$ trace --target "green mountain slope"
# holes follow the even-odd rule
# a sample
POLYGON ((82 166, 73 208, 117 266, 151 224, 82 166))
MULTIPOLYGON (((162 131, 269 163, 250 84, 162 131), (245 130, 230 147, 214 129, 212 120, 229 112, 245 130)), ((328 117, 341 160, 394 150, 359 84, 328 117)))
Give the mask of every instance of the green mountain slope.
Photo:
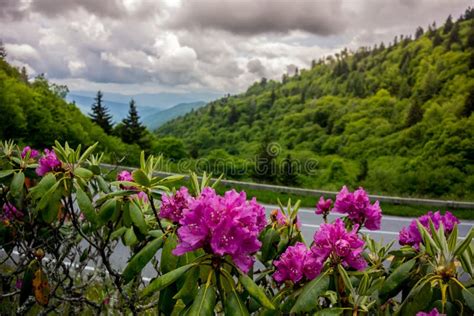
POLYGON ((219 158, 230 161, 234 169, 206 165, 207 170, 227 173, 230 177, 253 178, 275 183, 287 183, 289 173, 294 183, 305 187, 339 189, 344 183, 353 186, 362 185, 374 193, 382 193, 453 198, 474 199, 474 118, 472 114, 474 93, 474 28, 473 11, 469 9, 464 16, 451 27, 431 28, 425 33, 417 31, 416 39, 406 36, 387 46, 382 45, 372 48, 361 48, 355 52, 343 51, 326 59, 313 62, 312 68, 290 75, 284 75, 281 82, 263 80, 252 85, 245 93, 220 99, 194 112, 164 124, 157 133, 161 135, 172 135, 182 139, 194 157, 208 157, 211 162, 219 158), (266 157, 263 149, 270 144, 270 150, 278 154, 275 159, 277 167, 288 166, 288 161, 295 163, 295 168, 281 167, 276 175, 260 175, 255 172, 255 155, 266 157), (232 172, 236 168, 242 171, 239 175, 232 172))
POLYGON ((106 159, 110 161, 125 157, 124 162, 134 164, 140 150, 138 146, 124 144, 119 138, 107 135, 100 127, 92 123, 90 119, 81 113, 75 105, 68 103, 63 99, 64 88, 48 82, 44 77, 38 77, 31 83, 15 68, 11 66, 5 61, 0 58, 0 140, 12 139, 39 149, 52 146, 55 140, 62 142, 66 141, 74 147, 80 144, 90 145, 99 140, 99 148, 106 152, 106 159))
POLYGON ((168 121, 199 108, 205 105, 205 102, 201 101, 185 103, 180 103, 167 109, 155 111, 155 112, 148 115, 143 115, 143 121, 144 125, 151 130, 153 130, 159 127, 168 121))

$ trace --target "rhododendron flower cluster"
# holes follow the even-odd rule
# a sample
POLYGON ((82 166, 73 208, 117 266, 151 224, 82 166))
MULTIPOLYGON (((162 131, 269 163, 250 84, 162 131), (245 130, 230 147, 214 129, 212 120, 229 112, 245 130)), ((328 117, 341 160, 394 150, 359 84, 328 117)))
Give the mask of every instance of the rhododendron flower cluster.
POLYGON ((133 178, 130 172, 126 170, 122 170, 117 176, 116 179, 119 181, 129 181, 129 182, 133 181, 133 178))
POLYGON ((34 159, 39 156, 39 151, 31 148, 30 146, 25 146, 27 147, 24 147, 21 153, 21 158, 24 159, 27 155, 29 151, 29 158, 34 159))
POLYGON ((316 210, 315 212, 317 215, 328 214, 333 201, 330 199, 325 200, 323 196, 321 196, 316 206, 316 210))
POLYGON ((224 196, 220 196, 211 188, 206 187, 202 192, 200 196, 191 201, 188 208, 183 210, 182 217, 178 223, 182 226, 178 229, 179 245, 173 250, 173 254, 178 255, 201 248, 208 252, 220 256, 229 255, 237 266, 245 273, 249 271, 254 261, 253 254, 260 249, 261 243, 257 238, 266 225, 265 211, 263 206, 259 205, 254 198, 247 202, 245 192, 238 193, 234 190, 227 191, 224 196))
POLYGON ((371 206, 368 195, 362 187, 352 193, 351 194, 345 185, 338 194, 334 206, 333 211, 340 213, 347 214, 349 219, 355 224, 359 224, 359 227, 364 226, 370 230, 376 230, 380 229, 382 213, 378 200, 371 206))
POLYGON ((280 256, 279 260, 273 261, 277 271, 273 274, 273 278, 278 282, 291 281, 296 284, 305 277, 309 280, 311 280, 319 274, 322 268, 322 261, 315 257, 312 251, 307 248, 305 244, 301 242, 298 242, 293 246, 288 247, 284 253, 280 256))
POLYGON ((333 224, 322 224, 319 231, 316 232, 314 236, 314 243, 311 249, 315 257, 323 263, 328 257, 338 262, 333 262, 334 264, 341 263, 346 267, 350 267, 359 270, 363 269, 368 265, 362 256, 364 241, 360 239, 357 233, 358 225, 356 224, 351 232, 347 231, 343 222, 339 217, 333 224))
POLYGON ((435 308, 429 312, 419 312, 415 315, 418 316, 441 316, 446 314, 440 314, 437 309, 438 308, 435 308))
POLYGON ((430 232, 430 226, 429 222, 432 221, 435 228, 438 229, 442 222, 446 234, 448 234, 454 229, 454 225, 459 223, 459 221, 453 214, 448 211, 442 216, 439 211, 434 213, 430 211, 426 214, 412 221, 409 226, 402 229, 399 234, 399 243, 402 245, 408 245, 412 246, 416 249, 419 249, 419 245, 422 241, 422 237, 417 224, 417 220, 430 232))
POLYGON ((3 211, 0 217, 3 220, 11 221, 18 218, 22 218, 24 215, 22 212, 17 209, 14 205, 9 202, 8 202, 4 204, 2 208, 3 211))
POLYGON ((47 173, 51 171, 57 170, 61 166, 61 162, 57 157, 54 151, 55 150, 51 150, 45 149, 45 155, 39 159, 38 164, 39 162, 39 165, 36 170, 37 175, 39 176, 43 176, 47 173))
POLYGON ((188 208, 189 204, 193 201, 193 197, 188 193, 188 189, 185 187, 181 187, 176 193, 172 195, 164 194, 162 197, 162 202, 161 209, 159 215, 161 218, 165 218, 170 220, 176 223, 182 219, 183 215, 183 211, 188 208))

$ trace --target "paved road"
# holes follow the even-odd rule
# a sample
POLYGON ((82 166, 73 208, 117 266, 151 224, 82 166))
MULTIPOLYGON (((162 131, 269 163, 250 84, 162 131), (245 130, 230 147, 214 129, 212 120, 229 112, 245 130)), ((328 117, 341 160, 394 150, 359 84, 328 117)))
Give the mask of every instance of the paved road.
MULTIPOLYGON (((361 231, 369 233, 376 241, 389 242, 393 240, 398 240, 398 233, 404 226, 408 226, 413 219, 413 218, 390 216, 383 216, 382 221, 381 230, 377 231, 368 231, 364 229, 361 231)), ((303 235, 307 244, 310 244, 313 238, 314 232, 318 230, 319 226, 322 222, 322 217, 314 213, 314 209, 306 208, 302 208, 299 210, 299 214, 302 224, 302 229, 303 235)), ((130 255, 127 247, 119 243, 116 248, 112 257, 113 266, 120 271, 125 267, 130 255)), ((468 232, 474 225, 474 221, 467 221, 465 220, 458 226, 460 238, 466 236, 468 232)), ((144 280, 147 281, 156 276, 156 273, 149 263, 143 271, 144 280)), ((277 206, 271 205, 264 205, 266 209, 268 218, 271 211, 277 208, 277 206)), ((327 220, 332 221, 340 215, 330 214, 327 220)), ((399 248, 398 242, 395 242, 393 248, 399 248)), ((93 267, 88 267, 88 270, 93 270, 93 267)))

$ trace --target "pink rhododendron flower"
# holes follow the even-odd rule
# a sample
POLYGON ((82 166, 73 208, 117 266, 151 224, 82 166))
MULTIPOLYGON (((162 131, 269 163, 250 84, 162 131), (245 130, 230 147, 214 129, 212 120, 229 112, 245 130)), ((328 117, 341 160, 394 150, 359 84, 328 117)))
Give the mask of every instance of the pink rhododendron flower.
POLYGON ((319 231, 316 232, 314 236, 314 243, 311 249, 316 258, 323 262, 329 257, 331 256, 331 260, 337 260, 333 264, 341 263, 346 267, 351 267, 357 270, 363 269, 368 265, 362 256, 364 242, 357 234, 358 225, 356 224, 351 232, 346 231, 345 226, 342 220, 338 218, 333 224, 322 224, 319 231))
POLYGON ((177 256, 203 247, 207 252, 222 256, 229 255, 237 266, 244 272, 248 272, 254 261, 252 254, 260 249, 261 243, 257 238, 266 225, 265 212, 264 207, 258 204, 254 198, 247 202, 245 192, 238 193, 234 190, 227 191, 224 196, 220 196, 211 188, 205 188, 200 196, 191 201, 187 209, 183 210, 182 217, 179 222, 181 226, 178 230, 179 244, 172 252, 177 256))
POLYGON ((330 199, 325 200, 323 196, 321 196, 316 206, 316 210, 315 212, 317 215, 328 214, 333 201, 330 199))
POLYGON ((161 218, 165 218, 177 223, 180 221, 183 215, 183 211, 188 208, 189 204, 193 201, 193 197, 188 193, 188 189, 185 187, 181 187, 174 195, 170 195, 164 194, 162 197, 162 202, 161 209, 159 215, 161 218))
POLYGON ((279 260, 273 261, 277 271, 273 274, 273 278, 278 282, 291 281, 294 283, 301 281, 305 276, 307 280, 311 280, 319 274, 322 268, 322 262, 315 257, 311 251, 307 248, 305 244, 301 242, 298 242, 293 246, 288 247, 284 253, 280 256, 279 260))
POLYGON ((126 170, 123 170, 118 174, 116 179, 119 181, 128 181, 132 182, 133 180, 133 178, 130 172, 126 170))
POLYGON ((454 229, 454 225, 460 222, 453 214, 448 211, 445 215, 441 215, 439 211, 434 213, 430 211, 426 214, 421 216, 416 220, 416 219, 411 222, 409 226, 402 229, 399 234, 399 243, 402 245, 408 245, 412 246, 416 249, 419 249, 419 245, 422 241, 422 237, 417 225, 417 220, 430 232, 430 223, 429 225, 430 218, 433 223, 433 225, 437 230, 442 222, 446 234, 448 234, 454 229))
POLYGON ((446 314, 440 314, 437 309, 438 308, 435 308, 429 312, 419 312, 415 315, 418 316, 441 316, 446 314))
POLYGON ((21 211, 17 209, 14 205, 9 202, 8 202, 4 204, 2 208, 3 211, 1 215, 1 219, 4 220, 12 221, 15 219, 19 219, 23 217, 24 215, 21 211))
POLYGON ((51 171, 57 170, 61 165, 61 162, 57 157, 54 151, 55 150, 51 150, 45 149, 45 155, 39 159, 38 164, 39 162, 39 165, 36 170, 37 175, 39 176, 43 176, 47 173, 51 171))
POLYGON ((21 154, 21 158, 23 159, 27 156, 28 152, 30 153, 29 158, 33 159, 37 157, 39 155, 39 151, 31 148, 30 146, 25 146, 27 147, 24 147, 21 154))
POLYGON ((349 219, 354 223, 365 227, 370 230, 379 230, 380 228, 382 216, 382 212, 378 200, 371 206, 368 195, 362 187, 352 193, 348 191, 347 187, 345 185, 338 194, 334 206, 333 211, 340 213, 347 214, 349 219))

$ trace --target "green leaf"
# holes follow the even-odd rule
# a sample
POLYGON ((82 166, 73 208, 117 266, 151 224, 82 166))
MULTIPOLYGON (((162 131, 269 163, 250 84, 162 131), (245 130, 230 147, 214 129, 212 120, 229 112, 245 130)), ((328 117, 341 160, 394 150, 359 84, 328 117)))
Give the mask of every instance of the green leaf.
POLYGON ((141 272, 146 265, 156 254, 158 250, 161 246, 163 242, 163 238, 157 238, 150 242, 131 258, 129 262, 123 272, 122 275, 125 284, 129 283, 137 274, 141 272))
POLYGON ((37 206, 39 210, 45 209, 49 202, 53 194, 58 188, 60 184, 59 180, 58 182, 54 182, 54 183, 42 196, 37 206))
POLYGON ((132 227, 131 228, 127 228, 123 237, 124 244, 127 246, 131 246, 135 245, 138 241, 138 240, 134 231, 132 227))
POLYGON ((120 237, 126 232, 127 228, 125 227, 121 227, 116 230, 110 235, 110 239, 112 240, 116 239, 120 237))
POLYGON ((453 229, 450 234, 448 240, 448 246, 450 251, 452 252, 455 250, 457 243, 458 232, 458 228, 457 224, 455 224, 453 229))
POLYGON ((175 234, 173 233, 168 236, 164 242, 164 244, 161 257, 160 269, 163 273, 167 273, 171 271, 176 268, 179 257, 172 254, 172 250, 176 249, 177 243, 177 239, 175 234))
POLYGON ((278 232, 271 228, 266 231, 264 236, 263 237, 263 241, 261 249, 262 259, 263 262, 265 262, 271 259, 272 259, 276 252, 276 247, 278 243, 279 236, 278 232))
POLYGON ((98 216, 99 221, 100 225, 102 225, 108 222, 113 216, 116 210, 116 207, 117 203, 115 199, 113 199, 106 201, 101 207, 98 216))
POLYGON ((343 280, 345 287, 352 293, 354 293, 354 289, 351 281, 346 271, 342 265, 340 264, 337 266, 338 270, 338 271, 343 280))
POLYGON ((86 180, 88 180, 93 176, 93 172, 85 168, 79 167, 75 169, 74 170, 74 174, 86 180))
POLYGON ((21 306, 27 299, 32 293, 33 287, 32 288, 32 283, 34 275, 34 272, 32 267, 28 266, 25 271, 24 276, 23 274, 22 286, 20 290, 19 305, 21 306))
POLYGON ((78 163, 80 163, 88 158, 89 156, 94 150, 97 146, 99 142, 97 142, 87 148, 81 156, 78 161, 78 163))
POLYGON ((151 186, 150 185, 150 180, 143 170, 139 169, 136 169, 132 174, 132 176, 135 182, 142 186, 147 187, 151 186))
POLYGON ((379 294, 383 301, 396 295, 403 287, 410 277, 410 272, 416 263, 416 259, 412 259, 397 267, 388 277, 383 284, 379 294))
POLYGON ((132 201, 129 206, 130 217, 134 225, 139 229, 142 234, 147 234, 148 230, 148 227, 146 223, 142 212, 140 208, 136 203, 132 201))
POLYGON ((313 316, 334 316, 341 315, 344 311, 349 310, 351 309, 347 308, 343 308, 335 307, 333 308, 327 308, 316 312, 313 316))
POLYGON ((199 267, 196 266, 190 269, 183 277, 185 277, 180 289, 173 298, 176 299, 180 299, 187 305, 195 298, 198 291, 199 267))
POLYGON ((427 276, 425 279, 420 280, 418 284, 411 290, 405 299, 396 311, 394 315, 415 315, 418 311, 423 310, 430 304, 433 293, 431 285, 427 276))
POLYGON ((216 301, 216 293, 214 287, 208 284, 201 286, 195 299, 187 315, 196 315, 203 316, 210 315, 210 316, 214 315, 214 309, 216 301))
POLYGON ((474 294, 470 291, 466 289, 462 289, 462 295, 466 304, 472 312, 473 310, 474 312, 474 294))
POLYGON ((87 195, 80 187, 81 186, 76 186, 76 196, 79 207, 81 211, 84 215, 87 220, 94 226, 97 226, 98 222, 98 217, 94 207, 91 201, 87 195))
POLYGON ((159 277, 150 282, 150 284, 143 290, 142 295, 144 297, 149 295, 157 291, 159 291, 165 288, 171 284, 175 282, 186 272, 197 264, 192 264, 186 265, 178 268, 159 277))
POLYGON ((11 193, 14 197, 18 197, 20 195, 23 190, 24 183, 25 179, 25 176, 23 172, 19 172, 14 174, 11 183, 10 191, 11 193))
POLYGON ((12 174, 15 171, 12 169, 8 170, 0 170, 0 178, 3 178, 8 176, 12 174))
POLYGON ((240 273, 242 274, 238 277, 240 282, 247 291, 259 304, 268 309, 275 309, 275 308, 264 292, 248 275, 240 273))
POLYGON ((330 280, 326 273, 324 273, 311 281, 303 287, 303 290, 292 309, 291 308, 291 313, 300 313, 309 312, 317 308, 318 304, 318 299, 319 295, 328 289, 330 280))
POLYGON ((474 228, 471 228, 469 232, 466 236, 464 240, 457 246, 454 252, 454 256, 459 256, 468 248, 471 243, 472 239, 474 235, 474 228))
POLYGON ((58 214, 61 207, 61 200, 63 193, 63 187, 59 187, 50 194, 45 207, 41 212, 42 218, 45 222, 50 223, 56 219, 58 218, 58 214))
POLYGON ((249 313, 245 305, 238 294, 235 290, 231 290, 227 295, 224 308, 225 308, 225 315, 232 316, 249 316, 249 313))
POLYGON ((166 184, 182 180, 185 177, 182 175, 172 175, 170 176, 169 176, 159 180, 158 183, 163 184, 161 185, 166 184))

